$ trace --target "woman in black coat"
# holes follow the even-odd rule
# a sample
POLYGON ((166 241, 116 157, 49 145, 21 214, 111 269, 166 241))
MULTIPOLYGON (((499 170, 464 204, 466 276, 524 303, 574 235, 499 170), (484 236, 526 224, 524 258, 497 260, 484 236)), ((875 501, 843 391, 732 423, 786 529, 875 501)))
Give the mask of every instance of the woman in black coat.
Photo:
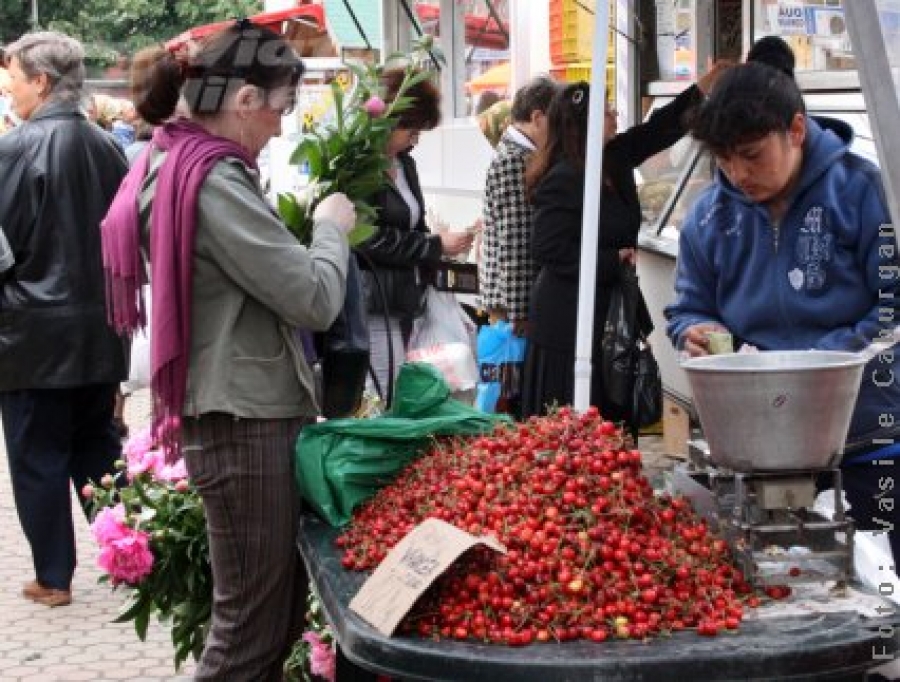
MULTIPOLYGON (((571 404, 574 396, 574 371, 585 164, 588 120, 589 84, 582 82, 566 86, 557 94, 549 109, 549 141, 527 171, 526 184, 535 211, 531 251, 539 272, 531 294, 527 350, 523 378, 523 414, 527 416, 545 413, 550 404, 571 404)), ((606 398, 599 369, 600 345, 611 291, 624 267, 634 267, 637 237, 641 222, 641 211, 633 170, 650 157, 674 144, 685 133, 684 114, 702 99, 725 65, 717 65, 700 81, 653 114, 648 121, 616 135, 616 111, 606 106, 604 137, 604 159, 599 226, 592 360, 591 401, 607 419, 629 422, 631 410, 606 398)), ((641 316, 646 333, 652 330, 646 306, 642 305, 641 316)))
MULTIPOLYGON (((405 358, 405 350, 413 319, 422 312, 425 288, 430 272, 444 256, 454 256, 469 251, 473 236, 460 232, 430 233, 425 220, 425 207, 415 162, 409 153, 418 142, 421 131, 433 129, 440 122, 440 92, 427 78, 411 85, 404 94, 412 103, 399 114, 397 126, 391 133, 386 153, 391 162, 388 185, 376 195, 373 203, 378 210, 375 236, 358 247, 369 314, 370 340, 370 363, 377 382, 375 388, 387 399, 391 395, 393 379, 405 358)), ((386 102, 395 100, 406 74, 405 69, 387 69, 382 75, 386 102)))

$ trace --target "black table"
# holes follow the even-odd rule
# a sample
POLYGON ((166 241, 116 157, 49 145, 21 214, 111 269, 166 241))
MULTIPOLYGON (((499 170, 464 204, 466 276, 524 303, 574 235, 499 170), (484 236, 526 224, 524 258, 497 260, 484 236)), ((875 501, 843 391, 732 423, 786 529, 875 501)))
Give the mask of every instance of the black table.
POLYGON ((406 680, 470 682, 514 682, 685 681, 709 682, 725 680, 864 680, 866 670, 886 662, 873 657, 886 651, 895 658, 900 650, 900 613, 895 612, 877 620, 865 619, 854 612, 744 621, 738 633, 707 638, 688 631, 648 642, 624 640, 602 642, 535 643, 522 648, 451 640, 433 641, 404 636, 385 637, 348 609, 348 604, 368 575, 345 570, 340 563, 340 551, 333 543, 339 532, 312 515, 303 518, 298 545, 329 620, 332 624, 340 651, 337 681, 375 679, 358 669, 406 680))

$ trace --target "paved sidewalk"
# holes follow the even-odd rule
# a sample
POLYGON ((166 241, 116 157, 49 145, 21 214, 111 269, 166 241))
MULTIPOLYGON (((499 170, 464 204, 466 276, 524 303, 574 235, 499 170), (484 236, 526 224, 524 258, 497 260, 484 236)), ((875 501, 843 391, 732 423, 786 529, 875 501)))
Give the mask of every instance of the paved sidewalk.
MULTIPOLYGON (((30 553, 17 518, 11 489, 4 440, 0 438, 0 586, 0 681, 5 682, 62 682, 114 680, 140 682, 187 681, 194 668, 193 664, 184 666, 180 675, 174 672, 173 650, 167 629, 152 622, 146 642, 139 641, 131 623, 113 624, 123 597, 97 582, 100 573, 95 566, 97 550, 80 509, 75 511, 79 564, 73 584, 73 602, 70 606, 50 609, 20 597, 21 585, 34 577, 30 553)), ((126 420, 133 429, 148 422, 150 411, 146 392, 140 392, 126 402, 126 420)))

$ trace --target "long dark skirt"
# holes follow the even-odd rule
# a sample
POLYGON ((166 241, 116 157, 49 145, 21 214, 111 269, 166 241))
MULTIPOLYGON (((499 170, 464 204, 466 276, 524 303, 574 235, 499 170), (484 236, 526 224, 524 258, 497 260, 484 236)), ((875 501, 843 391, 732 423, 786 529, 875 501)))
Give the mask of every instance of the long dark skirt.
MULTIPOLYGON (((529 340, 525 356, 522 399, 522 411, 525 418, 534 415, 544 415, 552 405, 560 406, 572 404, 574 397, 574 372, 575 358, 574 354, 560 351, 529 340)), ((605 419, 616 422, 628 422, 628 411, 613 404, 605 398, 601 378, 595 362, 591 377, 590 403, 598 407, 605 419)))

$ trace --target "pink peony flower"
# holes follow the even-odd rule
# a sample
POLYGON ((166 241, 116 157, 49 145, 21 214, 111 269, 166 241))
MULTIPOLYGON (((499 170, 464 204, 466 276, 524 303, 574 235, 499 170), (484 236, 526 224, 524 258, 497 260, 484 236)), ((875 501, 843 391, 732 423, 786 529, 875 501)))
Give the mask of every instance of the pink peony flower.
POLYGON ((127 472, 129 480, 141 474, 148 472, 155 477, 157 473, 164 465, 164 460, 162 450, 149 450, 140 453, 136 453, 128 455, 127 464, 127 472))
POLYGON ((314 631, 308 631, 303 634, 302 639, 310 645, 310 672, 331 682, 335 682, 336 678, 336 657, 334 649, 327 643, 314 631))
POLYGON ((141 530, 127 529, 127 533, 121 538, 114 540, 103 546, 98 557, 98 566, 111 577, 113 584, 117 584, 122 582, 133 585, 138 583, 153 570, 154 556, 149 547, 149 536, 141 530))
POLYGON ((142 457, 146 453, 155 447, 154 436, 153 438, 152 427, 147 426, 129 438, 123 447, 123 454, 129 462, 134 458, 142 457))
MULTIPOLYGON (((184 460, 180 459, 173 464, 169 465, 164 463, 164 458, 161 458, 161 466, 157 467, 155 474, 157 479, 168 482, 179 482, 189 477, 186 468, 184 460)), ((185 492, 183 489, 178 492, 185 492)))
POLYGON ((94 537, 98 544, 103 547, 116 540, 120 539, 126 535, 129 530, 125 522, 125 510, 122 504, 119 504, 114 507, 105 507, 99 511, 91 525, 91 530, 94 537))
POLYGON ((160 481, 174 482, 188 477, 184 461, 180 459, 172 464, 167 463, 166 449, 159 447, 158 434, 154 434, 151 427, 146 427, 130 439, 123 448, 123 454, 126 458, 127 474, 129 481, 145 473, 160 481))
POLYGON ((363 104, 363 108, 371 117, 376 118, 381 117, 385 112, 387 107, 384 101, 379 96, 372 96, 363 104))

